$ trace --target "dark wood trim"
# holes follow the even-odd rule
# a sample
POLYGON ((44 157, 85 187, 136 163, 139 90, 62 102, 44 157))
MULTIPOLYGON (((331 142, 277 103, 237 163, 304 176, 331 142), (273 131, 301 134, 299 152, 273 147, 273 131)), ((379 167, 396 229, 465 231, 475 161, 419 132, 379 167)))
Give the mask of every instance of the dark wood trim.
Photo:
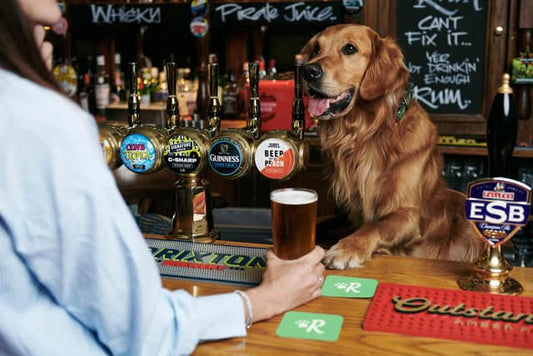
POLYGON ((505 62, 507 50, 508 21, 509 11, 509 0, 501 0, 497 1, 493 0, 488 2, 488 14, 486 27, 485 54, 485 63, 486 63, 484 75, 484 88, 482 110, 483 117, 487 117, 491 107, 492 101, 495 96, 503 74, 505 69, 505 62), (504 30, 503 34, 497 35, 494 30, 499 26, 502 26, 504 30))

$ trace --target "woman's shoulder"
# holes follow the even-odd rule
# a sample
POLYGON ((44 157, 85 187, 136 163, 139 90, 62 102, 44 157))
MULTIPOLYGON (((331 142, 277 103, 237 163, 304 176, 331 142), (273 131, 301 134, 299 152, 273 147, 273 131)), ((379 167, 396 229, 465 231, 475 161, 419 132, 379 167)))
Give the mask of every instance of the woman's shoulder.
POLYGON ((0 69, 0 107, 5 114, 4 120, 16 120, 17 126, 47 127, 51 129, 61 127, 65 129, 72 126, 77 126, 91 117, 70 99, 62 95, 24 78, 10 72, 0 69))

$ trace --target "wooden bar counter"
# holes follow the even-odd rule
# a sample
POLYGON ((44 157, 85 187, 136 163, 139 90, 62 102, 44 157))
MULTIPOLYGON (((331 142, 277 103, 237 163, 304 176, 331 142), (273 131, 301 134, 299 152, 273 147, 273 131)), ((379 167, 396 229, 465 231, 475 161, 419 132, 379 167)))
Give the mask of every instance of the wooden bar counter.
MULTIPOLYGON (((255 324, 249 329, 247 337, 230 339, 200 344, 193 355, 353 355, 518 355, 533 355, 532 350, 464 342, 451 340, 411 336, 362 330, 362 323, 372 299, 353 299, 326 297, 319 298, 296 309, 296 311, 343 315, 344 320, 339 339, 335 342, 331 342, 278 337, 275 333, 283 315, 255 324)), ((327 275, 331 274, 374 279, 383 282, 458 290, 456 281, 460 277, 470 274, 471 264, 446 261, 389 256, 375 256, 361 268, 344 271, 326 271, 327 275)), ((184 289, 196 296, 233 291, 239 287, 227 285, 168 279, 163 279, 163 285, 169 289, 184 289)), ((525 289, 521 296, 533 297, 533 268, 525 268, 515 267, 511 273, 511 277, 519 281, 525 289)))

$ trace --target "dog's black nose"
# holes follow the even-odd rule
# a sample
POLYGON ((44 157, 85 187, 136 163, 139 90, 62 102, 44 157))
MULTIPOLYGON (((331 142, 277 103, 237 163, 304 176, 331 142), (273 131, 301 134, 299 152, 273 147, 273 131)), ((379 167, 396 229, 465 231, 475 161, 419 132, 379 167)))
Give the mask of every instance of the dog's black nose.
POLYGON ((321 78, 323 74, 323 71, 321 65, 317 63, 310 63, 312 64, 307 64, 303 66, 303 76, 305 80, 310 81, 316 80, 321 78))

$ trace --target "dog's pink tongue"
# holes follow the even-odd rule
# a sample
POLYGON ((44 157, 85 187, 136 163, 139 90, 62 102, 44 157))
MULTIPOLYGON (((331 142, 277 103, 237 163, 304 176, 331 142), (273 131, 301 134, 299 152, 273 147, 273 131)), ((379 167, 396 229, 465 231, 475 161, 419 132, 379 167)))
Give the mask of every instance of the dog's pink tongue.
POLYGON ((309 101, 308 106, 308 110, 311 116, 316 117, 321 116, 329 107, 329 99, 325 98, 324 99, 310 98, 309 101))

